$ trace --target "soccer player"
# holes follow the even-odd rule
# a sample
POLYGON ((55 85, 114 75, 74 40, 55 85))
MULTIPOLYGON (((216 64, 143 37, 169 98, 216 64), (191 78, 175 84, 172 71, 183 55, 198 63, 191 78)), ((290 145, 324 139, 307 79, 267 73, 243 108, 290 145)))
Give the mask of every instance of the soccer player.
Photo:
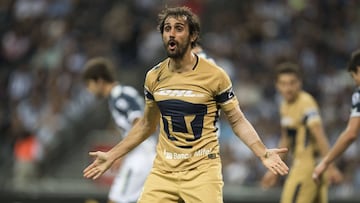
MULTIPOLYGON (((276 87, 283 99, 280 105, 281 127, 281 135, 279 147, 287 147, 292 153, 292 164, 290 172, 286 180, 281 197, 281 203, 323 203, 327 202, 327 192, 328 184, 324 178, 319 186, 312 180, 312 172, 316 163, 317 154, 324 156, 329 149, 329 145, 323 127, 317 103, 313 97, 302 89, 301 74, 299 68, 296 64, 286 62, 279 65, 276 70, 276 87)), ((278 181, 278 176, 268 171, 262 179, 262 187, 267 188, 273 186, 278 181)), ((342 176, 335 166, 333 168, 331 176, 337 180, 342 176)), ((284 161, 286 156, 282 156, 284 161)))
MULTIPOLYGON (((120 84, 115 77, 115 71, 112 62, 108 59, 101 57, 98 57, 91 59, 85 64, 85 68, 83 72, 83 78, 88 90, 97 97, 108 98, 109 109, 114 120, 120 131, 123 138, 126 136, 131 127, 137 123, 143 114, 144 100, 142 96, 133 87, 120 84)), ((154 136, 145 141, 125 157, 122 163, 111 187, 108 198, 110 203, 125 203, 136 202, 140 194, 146 178, 150 172, 155 155, 156 142, 154 136)))
POLYGON ((313 173, 313 178, 318 182, 322 175, 325 171, 349 146, 351 144, 355 141, 360 131, 360 71, 360 49, 353 52, 350 59, 347 69, 351 75, 356 85, 356 89, 352 95, 352 107, 349 120, 348 121, 347 126, 340 135, 334 145, 326 155, 320 162, 316 167, 313 173))
POLYGON ((108 152, 89 152, 97 159, 84 170, 84 177, 96 179, 102 175, 112 164, 116 160, 122 157, 146 139, 153 133, 160 121, 160 132, 157 147, 157 153, 153 167, 145 183, 143 192, 138 201, 142 203, 160 203, 194 202, 219 203, 224 201, 222 192, 223 182, 221 171, 221 162, 219 154, 219 144, 216 132, 216 125, 220 109, 225 113, 236 135, 247 145, 269 170, 276 174, 284 175, 288 173, 288 168, 278 154, 287 152, 287 148, 277 149, 267 149, 264 145, 257 133, 241 111, 237 100, 232 90, 232 84, 227 74, 220 68, 207 60, 197 56, 192 50, 198 40, 200 29, 198 18, 187 7, 178 7, 174 8, 167 8, 159 14, 159 28, 168 57, 157 65, 148 71, 145 80, 145 94, 146 102, 144 115, 131 130, 126 138, 120 142, 108 152))

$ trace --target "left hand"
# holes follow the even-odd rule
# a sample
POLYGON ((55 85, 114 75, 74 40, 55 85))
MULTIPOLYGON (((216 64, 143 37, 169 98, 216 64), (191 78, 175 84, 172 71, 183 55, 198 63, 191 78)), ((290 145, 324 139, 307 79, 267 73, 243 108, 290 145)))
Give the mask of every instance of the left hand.
POLYGON ((262 161, 265 167, 269 169, 270 171, 276 175, 287 175, 289 171, 289 169, 287 165, 283 162, 279 155, 281 153, 285 153, 289 150, 286 148, 276 148, 274 149, 268 149, 267 148, 266 153, 263 158, 262 156, 262 161))
POLYGON ((312 175, 313 180, 317 183, 320 183, 320 180, 322 175, 325 171, 327 168, 329 166, 322 161, 315 167, 313 174, 312 175))

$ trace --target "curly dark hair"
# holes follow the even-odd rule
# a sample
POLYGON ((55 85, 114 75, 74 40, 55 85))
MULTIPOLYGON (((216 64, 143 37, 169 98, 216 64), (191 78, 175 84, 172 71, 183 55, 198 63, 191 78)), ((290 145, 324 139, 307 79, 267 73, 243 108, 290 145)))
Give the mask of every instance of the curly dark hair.
POLYGON ((112 62, 110 60, 103 57, 97 57, 90 59, 85 65, 84 72, 83 70, 82 77, 85 82, 86 82, 90 80, 94 80, 96 81, 100 79, 101 79, 107 82, 113 82, 116 80, 115 75, 114 66, 112 62))
POLYGON ((161 34, 163 34, 165 21, 169 16, 177 18, 185 16, 189 27, 189 31, 190 35, 197 35, 197 38, 191 43, 191 47, 194 48, 197 44, 199 39, 200 29, 200 22, 198 16, 193 13, 190 8, 183 6, 184 7, 167 8, 160 12, 158 16, 159 17, 158 26, 158 30, 159 30, 161 34))

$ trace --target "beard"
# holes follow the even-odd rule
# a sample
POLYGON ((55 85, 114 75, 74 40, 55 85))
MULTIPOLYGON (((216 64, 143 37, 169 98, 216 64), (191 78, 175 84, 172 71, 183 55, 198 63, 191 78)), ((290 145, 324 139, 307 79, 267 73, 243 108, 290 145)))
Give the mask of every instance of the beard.
POLYGON ((169 58, 178 59, 182 59, 185 54, 187 50, 190 46, 190 38, 188 38, 185 42, 181 44, 174 40, 170 40, 166 43, 164 43, 165 48, 167 53, 167 55, 169 58), (171 50, 169 46, 170 44, 171 43, 175 43, 176 47, 174 50, 171 50))

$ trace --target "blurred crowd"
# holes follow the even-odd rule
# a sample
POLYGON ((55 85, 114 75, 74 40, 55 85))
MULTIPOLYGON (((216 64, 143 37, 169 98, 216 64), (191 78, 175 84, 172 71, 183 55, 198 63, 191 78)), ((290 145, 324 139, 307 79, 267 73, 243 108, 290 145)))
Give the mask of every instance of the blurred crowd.
MULTIPOLYGON (((202 24, 201 45, 212 58, 230 74, 241 107, 268 146, 272 147, 276 146, 279 135, 278 103, 280 99, 274 88, 273 68, 279 62, 289 60, 299 63, 304 73, 304 89, 312 93, 319 103, 327 134, 332 144, 344 128, 350 113, 351 97, 354 86, 345 68, 351 52, 360 47, 360 2, 355 0, 265 0, 231 1, 203 0, 54 0, 1 0, 0 5, 0 155, 2 164, 10 162, 14 169, 12 174, 15 185, 28 177, 38 178, 36 166, 47 158, 47 154, 62 140, 60 130, 66 128, 70 120, 78 119, 83 111, 88 111, 90 104, 95 100, 85 90, 81 80, 81 73, 84 62, 94 56, 105 56, 111 58, 116 65, 122 82, 136 87, 141 93, 143 79, 146 71, 165 57, 161 37, 157 29, 157 13, 166 6, 186 5, 199 15, 202 24)), ((233 135, 226 122, 222 122, 220 138, 224 164, 224 177, 226 182, 241 185, 257 185, 265 170, 243 144, 233 135)), ((359 148, 355 143, 338 162, 340 169, 345 173, 345 183, 335 187, 340 195, 349 195, 360 188, 360 165, 359 148)))

